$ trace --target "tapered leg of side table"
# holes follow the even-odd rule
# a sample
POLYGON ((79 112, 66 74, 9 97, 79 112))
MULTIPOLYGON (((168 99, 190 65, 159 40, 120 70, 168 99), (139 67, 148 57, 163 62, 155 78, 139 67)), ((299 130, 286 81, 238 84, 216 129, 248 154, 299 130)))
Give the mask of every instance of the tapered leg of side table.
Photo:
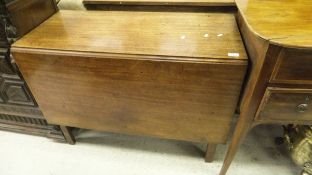
POLYGON ((60 126, 62 132, 64 136, 66 141, 70 144, 73 144, 71 145, 75 144, 75 139, 69 127, 65 126, 60 126))
POLYGON ((217 145, 215 144, 209 144, 208 143, 206 152, 205 157, 205 162, 209 162, 209 163, 213 161, 217 145))
POLYGON ((238 150, 239 147, 247 134, 249 130, 249 127, 243 121, 239 121, 235 129, 234 134, 233 136, 225 157, 222 168, 219 175, 225 175, 230 165, 233 160, 235 155, 238 150))

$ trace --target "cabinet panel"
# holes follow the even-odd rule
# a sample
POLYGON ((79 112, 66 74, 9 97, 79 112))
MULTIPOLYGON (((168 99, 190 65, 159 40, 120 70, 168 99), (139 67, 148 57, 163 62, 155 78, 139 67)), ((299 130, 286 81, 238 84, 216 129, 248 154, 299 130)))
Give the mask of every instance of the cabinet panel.
POLYGON ((291 49, 283 49, 280 55, 279 55, 277 64, 275 69, 271 78, 271 82, 276 83, 285 83, 306 84, 312 84, 312 51, 305 50, 291 49))
POLYGON ((259 110, 258 109, 256 120, 264 120, 287 121, 292 122, 301 121, 305 121, 312 120, 312 102, 311 104, 312 98, 312 89, 299 89, 277 88, 268 88, 262 100, 259 110))

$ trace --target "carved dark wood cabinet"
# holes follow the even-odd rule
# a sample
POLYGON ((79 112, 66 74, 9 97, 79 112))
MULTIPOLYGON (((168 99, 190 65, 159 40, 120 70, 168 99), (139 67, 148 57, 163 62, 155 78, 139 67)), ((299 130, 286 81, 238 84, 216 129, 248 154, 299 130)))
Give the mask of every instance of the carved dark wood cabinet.
POLYGON ((59 126, 49 125, 43 116, 38 106, 14 62, 10 57, 10 46, 14 41, 28 32, 45 20, 57 11, 57 8, 53 0, 0 0, 0 17, 1 21, 0 26, 0 129, 31 134, 46 136, 62 141, 64 141, 64 137, 59 126))

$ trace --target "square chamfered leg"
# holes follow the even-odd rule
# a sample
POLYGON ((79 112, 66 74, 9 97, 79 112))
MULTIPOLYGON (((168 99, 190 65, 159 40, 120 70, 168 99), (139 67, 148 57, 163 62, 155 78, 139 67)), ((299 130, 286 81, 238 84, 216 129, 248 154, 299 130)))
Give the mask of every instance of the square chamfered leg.
POLYGON ((61 125, 60 127, 62 132, 64 136, 66 141, 70 144, 72 145, 75 144, 76 141, 75 140, 74 136, 71 131, 71 128, 67 126, 63 126, 61 125))
POLYGON ((217 144, 212 144, 208 143, 207 145, 207 149, 205 155, 205 162, 211 163, 213 161, 215 153, 217 146, 217 144))

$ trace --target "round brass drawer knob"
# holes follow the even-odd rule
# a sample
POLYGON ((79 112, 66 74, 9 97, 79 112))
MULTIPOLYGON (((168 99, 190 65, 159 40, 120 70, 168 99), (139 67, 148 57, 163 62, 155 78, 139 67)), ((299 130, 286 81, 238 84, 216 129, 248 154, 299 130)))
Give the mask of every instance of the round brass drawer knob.
POLYGON ((303 113, 308 110, 308 104, 300 104, 299 106, 298 104, 296 111, 300 113, 303 113))

